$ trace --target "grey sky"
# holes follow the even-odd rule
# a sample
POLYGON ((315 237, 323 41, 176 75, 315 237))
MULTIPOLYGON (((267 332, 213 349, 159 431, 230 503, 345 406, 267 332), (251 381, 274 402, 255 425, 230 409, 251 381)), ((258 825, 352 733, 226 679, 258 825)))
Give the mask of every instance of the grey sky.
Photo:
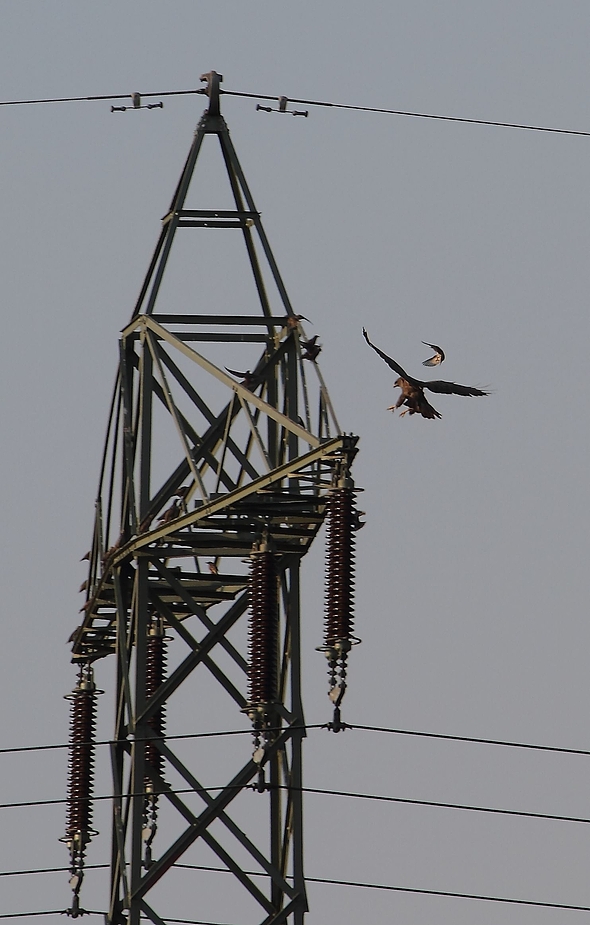
MULTIPOLYGON (((256 113, 255 102, 224 98, 224 114, 296 311, 311 318, 324 346, 320 361, 340 422, 361 438, 355 472, 368 522, 358 541, 357 630, 364 643, 353 654, 344 717, 348 722, 590 749, 588 705, 588 270, 590 139, 314 108, 306 120, 256 113), (448 355, 439 377, 494 390, 489 398, 436 397, 442 421, 391 416, 393 374, 363 342, 363 323, 374 341, 416 376, 425 373, 423 340, 441 344, 448 355)), ((89 545, 98 468, 121 328, 127 323, 204 101, 189 97, 165 100, 164 110, 111 114, 108 102, 0 108, 0 176, 3 331, 0 339, 3 627, 0 689, 4 705, 2 746, 61 742, 67 738, 67 693, 76 681, 65 641, 76 623, 84 568, 78 561, 89 545)), ((0 40, 0 99, 16 99, 191 88, 211 67, 223 74, 226 89, 589 130, 590 10, 585 2, 519 2, 231 3, 3 0, 0 40)), ((309 796, 306 803, 306 871, 313 876, 588 905, 589 826, 309 796)), ((315 731, 305 744, 305 783, 317 787, 589 817, 587 759, 355 732, 337 736, 315 731)), ((310 925, 377 921, 492 925, 582 922, 585 914, 310 885, 310 925)), ((6 810, 0 845, 0 870, 67 865, 62 809, 6 810)), ((309 723, 329 719, 324 663, 314 649, 321 639, 323 559, 320 541, 305 562, 305 706, 309 723)), ((4 802, 65 795, 65 756, 0 756, 4 802)), ((187 258, 204 307, 209 298, 241 299, 239 263, 223 234, 187 258)), ((240 908, 218 905, 227 878, 170 872, 170 916, 185 913, 241 925, 240 908)), ((3 880, 1 912, 66 907, 69 895, 66 874, 3 880)), ((185 704, 170 722, 175 731, 208 730, 223 721, 185 704)), ((108 818, 101 810, 88 863, 109 858, 108 818)), ((105 908, 105 879, 89 875, 82 902, 89 908, 105 908)), ((100 735, 110 735, 112 711, 108 693, 101 705, 100 735)), ((112 665, 98 667, 99 685, 112 693, 112 665)), ((210 181, 203 175, 202 195, 216 201, 216 164, 210 181)), ((106 755, 98 771, 97 792, 108 792, 106 755)))

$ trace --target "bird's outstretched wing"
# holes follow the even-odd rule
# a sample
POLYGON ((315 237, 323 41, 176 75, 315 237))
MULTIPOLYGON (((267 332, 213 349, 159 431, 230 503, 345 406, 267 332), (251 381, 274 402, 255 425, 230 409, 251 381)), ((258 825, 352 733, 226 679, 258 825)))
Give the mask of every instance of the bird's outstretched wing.
POLYGON ((483 391, 474 387, 466 386, 450 382, 440 380, 425 381, 421 385, 434 393, 453 394, 467 396, 484 396, 489 394, 489 392, 483 391))
POLYGON ((363 335, 368 344, 376 351, 387 364, 405 380, 415 387, 422 389, 426 388, 435 393, 452 394, 467 396, 481 396, 488 395, 489 393, 473 387, 458 384, 441 380, 424 381, 416 379, 408 375, 406 371, 395 361, 384 353, 370 341, 365 328, 363 328, 363 335))
POLYGON ((391 369, 398 373, 399 376, 413 384, 418 381, 409 376, 406 372, 398 363, 388 356, 372 343, 369 338, 366 330, 363 326, 363 335, 366 341, 369 345, 387 364, 391 369))
POLYGON ((435 351, 435 355, 423 362, 422 366, 423 365, 430 367, 436 366, 443 362, 445 358, 445 354, 441 347, 427 342, 421 342, 430 347, 435 351))

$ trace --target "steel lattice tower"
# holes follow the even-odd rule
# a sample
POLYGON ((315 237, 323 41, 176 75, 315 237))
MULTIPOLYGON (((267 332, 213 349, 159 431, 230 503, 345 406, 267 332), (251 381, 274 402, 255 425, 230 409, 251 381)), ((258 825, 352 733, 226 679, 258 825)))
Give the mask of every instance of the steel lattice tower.
POLYGON ((352 634, 353 532, 359 525, 349 470, 358 438, 341 433, 317 362, 317 339, 305 340, 300 316, 294 313, 219 107, 219 74, 205 74, 209 104, 199 123, 130 323, 122 330, 118 370, 102 464, 82 626, 73 633, 73 661, 79 665, 80 679, 72 694, 69 809, 66 837, 72 859, 73 917, 83 914, 78 895, 83 874, 85 847, 91 836, 92 739, 96 693, 92 665, 109 654, 116 658, 116 722, 111 753, 113 776, 112 858, 108 925, 138 925, 140 918, 159 924, 166 921, 155 908, 152 889, 199 838, 257 904, 261 924, 302 923, 307 906, 303 866, 302 793, 302 740, 305 734, 300 675, 300 565, 325 517, 330 516, 325 641, 337 730, 352 634), (261 310, 258 315, 159 312, 163 276, 177 233, 186 228, 233 228, 242 235, 261 310), (165 735, 165 713, 173 695, 196 671, 213 677, 218 695, 250 718, 254 739, 253 755, 232 771, 223 789, 208 793, 165 735), (208 135, 218 140, 235 208, 228 210, 186 209, 185 202, 199 153, 208 135), (198 345, 260 344, 261 355, 254 368, 234 377, 191 346, 198 345), (268 816, 263 842, 232 815, 238 796, 252 785, 260 791, 260 806, 268 816), (175 460, 162 477, 154 462, 161 448, 160 425, 167 421, 166 451, 175 460), (166 673, 166 639, 172 638, 185 652, 170 675, 166 673), (200 804, 200 811, 165 780, 171 772, 200 804), (162 826, 154 839, 163 808, 176 819, 175 835, 162 826), (267 891, 247 871, 245 857, 267 878, 267 891), (247 629, 233 641, 232 632, 247 621, 247 629))

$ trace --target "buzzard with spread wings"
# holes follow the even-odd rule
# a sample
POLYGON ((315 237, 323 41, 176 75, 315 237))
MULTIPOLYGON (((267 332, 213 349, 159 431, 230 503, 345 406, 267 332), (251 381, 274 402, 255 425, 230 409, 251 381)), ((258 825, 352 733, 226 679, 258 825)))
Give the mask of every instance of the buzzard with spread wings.
POLYGON ((363 335, 369 346, 400 376, 394 383, 394 387, 400 387, 401 394, 396 403, 388 409, 394 411, 404 405, 405 409, 400 415, 420 413, 423 417, 430 419, 440 418, 441 416, 430 404, 424 394, 424 388, 436 393, 464 395, 462 396, 482 396, 490 394, 477 388, 440 380, 422 381, 409 376, 405 370, 395 361, 384 353, 370 341, 366 329, 363 327, 363 335))

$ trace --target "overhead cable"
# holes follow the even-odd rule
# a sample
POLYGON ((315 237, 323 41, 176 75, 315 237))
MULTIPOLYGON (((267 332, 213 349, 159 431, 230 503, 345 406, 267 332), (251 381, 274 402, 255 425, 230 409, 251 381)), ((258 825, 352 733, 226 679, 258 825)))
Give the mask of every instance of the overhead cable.
POLYGON ((468 899, 499 903, 551 908, 566 910, 590 912, 590 907, 567 904, 509 898, 494 896, 456 892, 415 888, 351 881, 326 879, 310 877, 306 877, 306 882, 363 888, 367 889, 399 892, 468 899))
MULTIPOLYGON (((590 750, 553 746, 547 746, 529 743, 430 732, 356 724, 347 724, 346 729, 453 741, 500 746, 505 747, 586 756, 590 756, 590 750)), ((171 735, 163 737, 150 737, 150 741, 161 741, 184 740, 245 735, 251 735, 251 730, 242 729, 226 731, 171 735)), ((59 743, 46 745, 0 748, 0 755, 5 754, 51 750, 66 749, 70 747, 69 743, 59 743)), ((327 728, 326 724, 308 724, 288 727, 293 731, 303 729, 307 731, 327 728)), ((91 743, 96 746, 108 746, 122 743, 110 739, 91 743)), ((149 740, 139 738, 127 740, 130 744, 149 740)), ((282 732, 286 727, 281 727, 282 732)))
MULTIPOLYGON (((359 105, 284 97, 291 103, 313 107, 333 108, 343 110, 400 116, 458 123, 510 128, 546 133, 590 137, 590 132, 523 123, 479 119, 389 108, 363 106, 359 105)), ((135 95, 128 93, 70 97, 11 100, 0 101, 0 106, 15 106, 64 103, 73 102, 107 101, 129 99, 135 95)), ((144 93, 136 94, 143 98, 184 96, 189 95, 202 95, 207 92, 204 88, 144 93)), ((277 101, 281 96, 219 89, 221 95, 258 100, 277 101)))
MULTIPOLYGON (((224 736, 251 735, 251 729, 210 732, 188 734, 170 735, 163 737, 136 738, 128 741, 136 743, 151 741, 172 740, 222 737, 224 736)), ((28 746, 0 748, 0 755, 4 754, 50 750, 66 749, 70 747, 70 743, 60 743, 35 746, 28 746)), ((96 746, 108 746, 121 743, 110 739, 85 744, 92 744, 96 746)), ((320 723, 316 726, 312 727, 302 727, 307 729, 312 728, 320 728, 320 723)), ((290 727, 293 728, 303 728, 301 727, 290 727)))
MULTIPOLYGON (((355 881, 313 877, 306 875, 305 880, 309 883, 360 888, 379 891, 388 891, 478 900, 497 903, 511 904, 568 910, 590 912, 590 907, 578 905, 492 896, 488 895, 397 886, 355 881)), ((226 868, 220 868, 211 866, 176 863, 175 868, 201 871, 205 872, 232 873, 226 868)), ((63 914, 63 910, 46 912, 0 914, 0 918, 11 918, 29 915, 52 915, 63 914)), ((55 869, 33 870, 12 873, 38 873, 61 872, 66 871, 70 868, 53 868, 55 869)), ((258 877, 268 877, 267 873, 256 871, 243 871, 247 876, 258 877)), ((214 925, 214 923, 192 923, 187 920, 167 919, 171 922, 184 922, 188 925, 214 925)), ((108 863, 99 865, 88 865, 87 869, 109 868, 108 863)), ((86 914, 103 915, 105 913, 84 911, 86 914)))
MULTIPOLYGON (((306 875, 304 880, 308 883, 362 888, 370 890, 399 892, 469 899, 491 902, 560 909, 566 910, 590 912, 590 907, 568 904, 509 898, 477 894, 415 888, 354 881, 311 877, 306 875)), ((227 869, 177 863, 173 866, 188 869, 229 873, 227 869)), ((243 871, 249 876, 269 876, 259 872, 243 871)))
MULTIPOLYGON (((55 867, 51 868, 42 868, 0 872, 0 877, 24 876, 27 875, 39 874, 60 873, 69 871, 70 867, 55 867)), ((108 864, 85 864, 85 870, 96 869, 105 869, 111 866, 108 864)))
MULTIPOLYGON (((411 111, 327 102, 325 101, 299 99, 288 97, 288 101, 295 104, 321 107, 325 107, 382 114, 388 114, 425 119, 521 129, 540 132, 545 132, 590 137, 590 132, 581 131, 510 122, 486 120, 411 111)), ((225 90, 220 90, 220 94, 233 96, 276 101, 279 97, 225 90)))
MULTIPOLYGON (((189 920, 185 919, 171 918, 167 916, 165 921, 168 923, 174 923, 174 925, 228 925, 228 923, 216 923, 208 922, 200 920, 189 920)), ((151 921, 153 920, 144 915, 140 914, 140 919, 147 921, 151 921)))
MULTIPOLYGON (((333 796, 372 801, 441 808, 546 820, 590 824, 590 818, 551 814, 529 811, 522 811, 427 800, 326 789, 306 787, 297 788, 286 786, 275 787, 267 785, 268 789, 278 789, 318 795, 333 796)), ((67 798, 17 802, 0 804, 0 810, 66 804, 67 798)), ((189 788, 163 790, 162 794, 186 795, 193 793, 212 793, 230 789, 226 787, 204 787, 199 789, 189 788)), ((145 795, 143 790, 137 793, 124 793, 112 795, 101 795, 88 798, 88 802, 122 799, 145 795)), ((250 789, 235 785, 237 789, 250 789)), ((0 876, 9 875, 1 872, 0 876)))
POLYGON ((507 747, 569 754, 573 754, 590 756, 590 750, 586 750, 563 747, 547 746, 503 740, 448 734, 443 734, 403 729, 354 724, 348 728, 365 731, 446 740, 492 745, 507 747))
MULTIPOLYGON (((365 800, 385 802, 442 808, 464 810, 476 812, 534 818, 557 821, 565 821, 590 824, 590 818, 577 817, 503 809, 443 802, 375 795, 371 794, 303 787, 302 792, 307 793, 345 797, 365 800)), ((295 789, 285 787, 284 789, 295 789)))
MULTIPOLYGON (((129 99, 134 95, 129 93, 122 94, 114 94, 55 98, 47 98, 16 100, 0 101, 0 106, 15 106, 35 104, 51 104, 71 102, 106 101, 129 99)), ((203 88, 195 89, 172 91, 165 91, 157 93, 141 93, 140 96, 150 98, 155 97, 203 94, 206 92, 203 88)))
MULTIPOLYGON (((67 910, 59 910, 39 911, 24 913, 12 913, 0 914, 0 919, 29 918, 27 917, 65 915, 67 910)), ((176 925, 228 925, 228 923, 215 923, 198 920, 190 920, 166 917, 167 922, 176 925)), ((105 916, 107 913, 100 911, 92 911, 84 909, 80 914, 85 915, 105 916)), ((142 913, 140 917, 142 921, 153 921, 142 913)))
MULTIPOLYGON (((447 740, 451 742, 473 742, 480 745, 500 745, 506 748, 523 748, 543 752, 555 752, 566 755, 583 755, 590 756, 590 750, 581 748, 567 748, 555 745, 535 745, 529 742, 512 742, 507 739, 484 739, 473 736, 462 736, 439 732, 421 732, 415 729, 395 729, 384 726, 366 726, 356 723, 352 725, 346 724, 346 729, 358 729, 364 732, 377 732, 398 735, 416 736, 420 738, 447 740)), ((221 732, 195 732, 178 735, 150 737, 150 741, 170 741, 184 739, 212 739, 224 736, 252 735, 250 729, 233 729, 221 732)), ((62 742, 57 745, 25 745, 12 748, 0 748, 0 755, 14 754, 18 752, 36 752, 70 747, 68 742, 62 742)), ((325 723, 314 723, 303 726, 289 726, 292 731, 303 729, 307 731, 327 728, 325 723)), ((120 744, 112 739, 105 739, 100 742, 93 742, 95 746, 120 744)), ((129 745, 133 742, 147 742, 147 739, 129 739, 129 745)))
MULTIPOLYGON (((53 916, 66 914, 66 910, 61 909, 59 910, 50 910, 29 912, 23 913, 24 912, 14 913, 4 913, 0 914, 0 919, 4 919, 27 918, 39 916, 53 916)), ((83 915, 95 915, 104 916, 105 913, 96 911, 84 910, 83 915)))

